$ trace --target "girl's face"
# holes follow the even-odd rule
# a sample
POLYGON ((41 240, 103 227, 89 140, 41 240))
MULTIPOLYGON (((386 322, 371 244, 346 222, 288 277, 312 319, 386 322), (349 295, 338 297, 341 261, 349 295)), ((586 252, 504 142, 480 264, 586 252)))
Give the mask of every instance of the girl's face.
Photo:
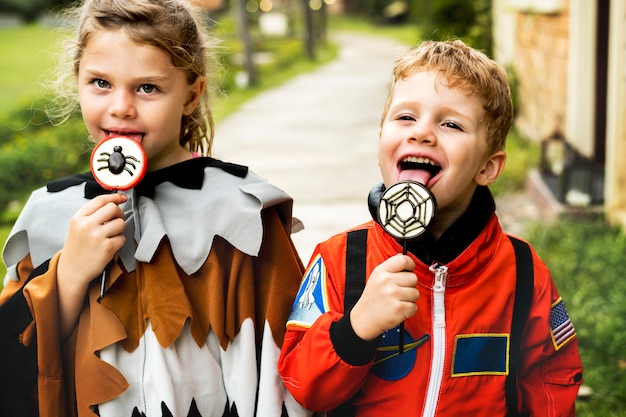
POLYGON ((191 114, 197 105, 205 85, 205 78, 199 78, 194 84, 189 84, 183 71, 173 67, 170 57, 158 47, 136 43, 128 38, 124 30, 95 32, 89 40, 80 61, 77 80, 80 104, 84 121, 91 136, 98 142, 104 138, 116 134, 128 136, 141 143, 148 158, 148 171, 156 170, 191 158, 191 154, 179 144, 182 116, 191 114))
POLYGON ((435 72, 421 71, 397 82, 394 88, 391 103, 380 130, 378 160, 384 182, 387 187, 403 180, 415 180, 428 187, 436 197, 438 210, 432 233, 437 236, 448 228, 467 208, 477 185, 487 185, 495 181, 503 168, 506 157, 504 151, 491 153, 488 145, 486 128, 481 122, 484 112, 479 97, 446 87, 438 81, 435 72))

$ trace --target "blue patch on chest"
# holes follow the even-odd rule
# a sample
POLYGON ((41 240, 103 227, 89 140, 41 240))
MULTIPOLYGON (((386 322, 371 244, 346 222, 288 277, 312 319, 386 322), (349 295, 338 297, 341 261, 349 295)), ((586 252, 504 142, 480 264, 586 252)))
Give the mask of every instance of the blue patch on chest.
POLYGON ((453 359, 452 377, 468 376, 475 375, 507 375, 509 362, 508 356, 509 338, 509 334, 481 334, 477 335, 458 335, 455 340, 453 359))

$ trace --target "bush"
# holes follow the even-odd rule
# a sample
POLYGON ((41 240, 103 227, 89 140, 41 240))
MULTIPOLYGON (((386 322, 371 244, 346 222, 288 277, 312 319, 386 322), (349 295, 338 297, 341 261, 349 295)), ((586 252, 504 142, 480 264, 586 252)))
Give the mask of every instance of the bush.
POLYGON ((626 416, 626 320, 626 281, 623 270, 626 259, 626 236, 616 227, 609 226, 602 217, 596 217, 568 218, 550 226, 538 225, 530 231, 529 240, 550 268, 552 275, 567 306, 569 314, 578 334, 579 346, 584 368, 584 384, 592 388, 594 393, 588 401, 579 401, 577 416, 598 416, 609 417, 626 416))
POLYGON ((50 180, 88 169, 89 159, 89 144, 86 130, 80 117, 76 115, 59 127, 51 125, 44 113, 38 110, 27 109, 14 112, 4 121, 0 121, 0 126, 7 126, 0 134, 0 198, 0 207, 3 211, 11 201, 24 199, 32 189, 42 186, 50 180))
POLYGON ((529 168, 537 166, 539 159, 539 148, 538 143, 522 136, 517 131, 513 130, 508 134, 506 146, 507 161, 503 172, 496 182, 489 187, 494 195, 498 196, 507 193, 523 191, 528 173, 529 168))
POLYGON ((428 1, 412 2, 411 19, 420 25, 426 38, 436 40, 447 40, 453 38, 459 38, 472 47, 482 50, 490 56, 492 51, 491 19, 491 0, 460 1, 456 0, 434 0, 428 1))

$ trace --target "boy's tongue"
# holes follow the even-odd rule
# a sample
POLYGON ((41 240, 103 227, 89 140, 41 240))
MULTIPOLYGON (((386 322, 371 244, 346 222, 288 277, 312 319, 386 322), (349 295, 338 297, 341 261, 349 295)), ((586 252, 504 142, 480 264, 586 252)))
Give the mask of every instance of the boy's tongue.
POLYGON ((409 170, 401 170, 399 177, 399 181, 405 181, 409 180, 418 182, 425 186, 426 186, 432 177, 431 173, 425 170, 419 169, 411 169, 409 170))

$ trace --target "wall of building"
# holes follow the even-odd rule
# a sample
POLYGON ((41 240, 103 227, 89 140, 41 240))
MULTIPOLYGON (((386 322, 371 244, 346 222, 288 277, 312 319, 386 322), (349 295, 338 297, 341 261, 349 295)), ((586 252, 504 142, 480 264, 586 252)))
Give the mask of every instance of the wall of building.
POLYGON ((610 220, 622 225, 626 231, 626 169, 624 165, 626 158, 626 5, 624 1, 613 1, 611 5, 609 44, 608 106, 607 123, 607 151, 605 192, 606 200, 605 207, 610 220))
POLYGON ((516 13, 515 32, 515 53, 513 59, 513 65, 519 84, 519 107, 516 125, 522 134, 534 140, 541 140, 557 132, 565 134, 566 127, 568 63, 569 15, 568 2, 558 13, 539 13, 532 11, 520 10, 516 13))

